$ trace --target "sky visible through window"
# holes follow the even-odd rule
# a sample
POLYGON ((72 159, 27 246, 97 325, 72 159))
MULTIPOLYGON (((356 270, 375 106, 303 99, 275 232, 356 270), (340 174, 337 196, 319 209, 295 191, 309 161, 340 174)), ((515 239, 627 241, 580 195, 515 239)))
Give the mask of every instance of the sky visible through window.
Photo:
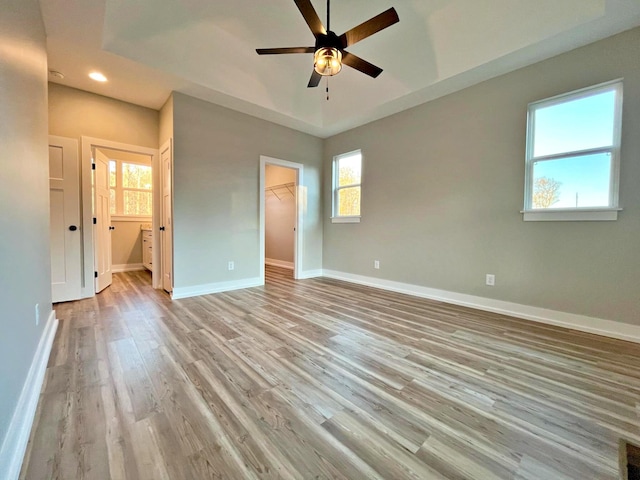
MULTIPOLYGON (((575 155, 576 151, 598 148, 611 147, 614 143, 614 133, 616 94, 613 86, 610 90, 557 104, 535 109, 533 154, 534 158, 544 156, 575 152, 567 157, 550 160, 533 161, 533 175, 534 197, 537 183, 543 178, 557 185, 553 203, 543 208, 606 207, 609 203, 610 178, 612 161, 610 152, 581 155, 575 155)), ((536 203, 534 198, 534 208, 541 208, 536 203)))

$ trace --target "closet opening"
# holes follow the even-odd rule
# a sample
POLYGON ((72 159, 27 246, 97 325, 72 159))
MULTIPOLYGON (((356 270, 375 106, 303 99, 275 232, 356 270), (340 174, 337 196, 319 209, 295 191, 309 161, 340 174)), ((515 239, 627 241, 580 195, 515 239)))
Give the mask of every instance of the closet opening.
POLYGON ((295 279, 300 278, 302 251, 302 224, 304 201, 304 190, 301 186, 303 171, 303 165, 295 163, 262 156, 261 160, 260 179, 260 199, 261 277, 263 284, 265 279, 265 268, 276 271, 279 275, 295 279))

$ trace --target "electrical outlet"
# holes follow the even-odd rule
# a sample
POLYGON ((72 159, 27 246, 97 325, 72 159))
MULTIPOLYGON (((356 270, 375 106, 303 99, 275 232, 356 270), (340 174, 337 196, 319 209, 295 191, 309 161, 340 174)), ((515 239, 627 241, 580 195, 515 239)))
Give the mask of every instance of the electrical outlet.
POLYGON ((493 274, 486 274, 486 285, 489 286, 495 286, 495 275, 493 274))
POLYGON ((228 264, 228 270, 230 271, 234 270, 234 261, 229 261, 228 264))
POLYGON ((379 269, 380 267, 380 262, 378 260, 374 260, 374 267, 375 269, 379 269))
POLYGON ((35 323, 37 327, 39 324, 39 304, 35 304, 35 323))

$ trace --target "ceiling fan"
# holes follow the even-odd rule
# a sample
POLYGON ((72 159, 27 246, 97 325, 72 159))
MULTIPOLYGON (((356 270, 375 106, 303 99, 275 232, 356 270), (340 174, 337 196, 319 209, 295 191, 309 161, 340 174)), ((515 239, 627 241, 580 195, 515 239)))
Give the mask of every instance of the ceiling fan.
POLYGON ((382 69, 346 51, 346 48, 398 22, 399 18, 395 9, 391 8, 351 29, 339 36, 330 30, 330 0, 327 0, 327 28, 324 27, 310 0, 294 0, 298 8, 316 39, 315 46, 311 47, 296 47, 255 49, 259 55, 314 53, 314 69, 307 87, 317 87, 322 77, 336 75, 342 68, 342 63, 374 78, 381 74, 382 69))

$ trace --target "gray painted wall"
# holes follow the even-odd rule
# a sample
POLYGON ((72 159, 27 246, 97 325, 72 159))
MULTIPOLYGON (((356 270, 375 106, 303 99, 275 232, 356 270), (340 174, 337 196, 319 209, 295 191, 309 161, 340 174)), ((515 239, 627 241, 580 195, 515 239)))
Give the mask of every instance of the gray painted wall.
POLYGON ((640 29, 635 29, 500 77, 328 139, 325 144, 324 197, 324 268, 352 273, 640 325, 640 134, 640 29), (523 206, 526 110, 530 102, 624 76, 624 102, 620 193, 623 209, 617 222, 523 222, 519 212, 523 206), (360 148, 363 153, 362 222, 358 224, 330 224, 332 156, 360 148), (496 274, 496 287, 484 286, 485 273, 496 274), (373 270, 374 259, 381 261, 380 270, 373 270))
MULTIPOLYGON (((140 229, 141 222, 121 221, 112 221, 112 225, 116 228, 112 233, 112 265, 138 264, 142 264, 142 233, 140 229)), ((152 222, 143 222, 147 224, 152 222)))
POLYGON ((304 164, 304 186, 306 190, 306 209, 304 221, 303 270, 322 268, 321 176, 322 164, 322 140, 290 129, 175 92, 173 96, 174 175, 174 286, 178 288, 259 277, 259 159, 263 155, 304 164), (227 271, 227 261, 235 261, 235 271, 227 271))
POLYGON ((0 319, 0 446, 4 440, 46 322, 51 312, 51 284, 49 238, 49 209, 47 111, 47 66, 45 33, 37 0, 12 0, 4 3, 0 17, 0 29, 3 33, 2 38, 0 69, 0 155, 2 161, 2 173, 0 177, 0 203, 2 207, 0 219, 0 304, 3 310, 0 319), (35 304, 39 304, 40 326, 35 326, 35 304))
POLYGON ((86 136, 151 148, 158 148, 159 124, 159 112, 155 110, 50 82, 49 87, 49 134, 75 138, 80 142, 80 136, 86 136))

